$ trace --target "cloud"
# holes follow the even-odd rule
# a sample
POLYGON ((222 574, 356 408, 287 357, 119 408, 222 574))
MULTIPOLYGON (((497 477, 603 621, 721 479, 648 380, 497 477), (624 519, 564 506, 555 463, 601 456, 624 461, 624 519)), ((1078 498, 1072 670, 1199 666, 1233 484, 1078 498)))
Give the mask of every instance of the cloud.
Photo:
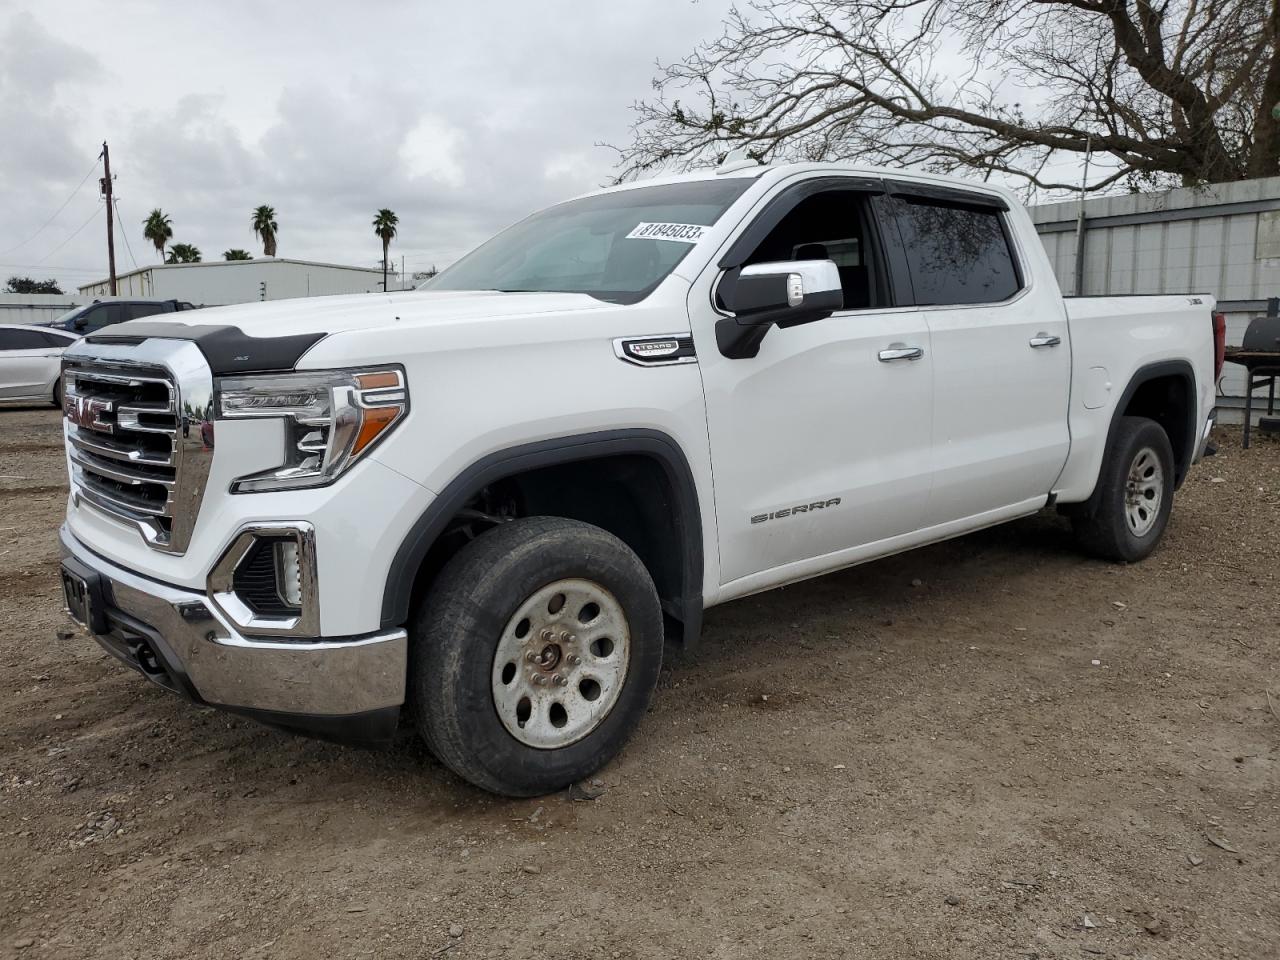
MULTIPOLYGON (((307 4, 306 17, 242 0, 225 0, 215 17, 202 7, 65 0, 52 4, 15 0, 27 9, 0 20, 0 131, 0 252, 19 244, 64 201, 90 166, 103 138, 109 138, 122 224, 139 263, 154 262, 156 254, 141 237, 141 221, 154 206, 170 214, 177 241, 199 245, 207 259, 230 247, 260 249, 248 225, 252 208, 267 202, 278 211, 281 255, 373 265, 382 251, 370 223, 377 208, 390 206, 401 218, 392 253, 412 270, 447 263, 503 227, 544 205, 593 188, 608 179, 614 156, 596 143, 625 139, 631 103, 648 93, 655 60, 675 58, 717 30, 728 0, 646 5, 500 0, 465 6, 383 0, 359 6, 326 0, 307 4)), ((40 238, 0 258, 0 272, 54 273, 73 285, 106 275, 102 224, 92 224, 51 257, 48 252, 92 214, 97 199, 92 179, 40 238), (4 263, 31 264, 44 255, 56 269, 13 270, 4 263)), ((133 266, 118 239, 117 269, 133 266)))

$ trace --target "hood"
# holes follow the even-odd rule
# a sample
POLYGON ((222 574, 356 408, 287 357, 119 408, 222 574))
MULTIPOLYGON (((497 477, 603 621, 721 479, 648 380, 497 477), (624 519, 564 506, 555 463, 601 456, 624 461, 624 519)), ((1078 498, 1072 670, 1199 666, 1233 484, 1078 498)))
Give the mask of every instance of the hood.
MULTIPOLYGON (((562 293, 503 293, 495 291, 408 291, 389 294, 365 294, 316 297, 235 305, 180 312, 162 316, 166 324, 194 327, 233 326, 252 337, 277 337, 338 333, 386 326, 393 323, 430 324, 596 309, 610 305, 584 294, 562 293)), ((111 327, 112 333, 126 335, 161 318, 152 317, 111 327)))
POLYGON ((324 338, 337 334, 388 327, 411 328, 491 322, 553 313, 562 316, 568 313, 618 308, 582 294, 555 293, 447 292, 414 292, 336 296, 268 302, 178 312, 109 326, 81 341, 91 349, 97 345, 129 345, 150 338, 194 341, 215 375, 292 370, 304 354, 324 338))

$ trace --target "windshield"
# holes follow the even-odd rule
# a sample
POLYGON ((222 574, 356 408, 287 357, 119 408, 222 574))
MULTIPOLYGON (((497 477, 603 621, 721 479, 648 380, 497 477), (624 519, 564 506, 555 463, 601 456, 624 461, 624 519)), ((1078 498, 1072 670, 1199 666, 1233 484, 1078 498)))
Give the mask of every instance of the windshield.
POLYGON ((678 264, 701 236, 753 182, 752 178, 736 177, 635 188, 574 200, 540 211, 506 230, 419 287, 432 290, 498 290, 506 292, 580 292, 610 302, 635 303, 647 296, 678 264))

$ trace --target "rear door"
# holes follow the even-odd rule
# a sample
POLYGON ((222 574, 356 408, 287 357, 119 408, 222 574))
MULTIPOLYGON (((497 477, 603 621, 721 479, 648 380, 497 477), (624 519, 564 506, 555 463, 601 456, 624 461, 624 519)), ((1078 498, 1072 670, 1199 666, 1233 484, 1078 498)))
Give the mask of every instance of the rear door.
POLYGON ((906 251, 915 302, 926 314, 931 337, 934 379, 933 489, 926 526, 977 517, 1046 496, 1060 472, 1069 448, 1068 417, 1070 374, 1070 346, 1065 310, 1056 289, 1033 289, 1009 219, 1010 211, 999 196, 929 186, 893 184, 891 206, 906 251))

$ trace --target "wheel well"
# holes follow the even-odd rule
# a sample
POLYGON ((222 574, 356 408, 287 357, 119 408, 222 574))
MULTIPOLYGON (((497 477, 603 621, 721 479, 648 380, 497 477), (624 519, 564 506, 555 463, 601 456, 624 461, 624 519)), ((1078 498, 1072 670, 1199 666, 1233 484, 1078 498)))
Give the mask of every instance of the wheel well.
POLYGON ((1133 390, 1121 412, 1121 416, 1133 416, 1149 418, 1160 424, 1168 435, 1174 456, 1176 485, 1180 485, 1190 467, 1194 452, 1195 431, 1194 422, 1194 400, 1190 381, 1185 373, 1167 373, 1144 379, 1133 390))
MULTIPOLYGON (((590 523, 611 532, 634 550, 653 578, 663 609, 668 637, 689 644, 697 640, 701 616, 702 536, 691 475, 681 474, 671 461, 645 453, 621 453, 487 472, 482 485, 453 500, 456 505, 429 524, 435 532, 428 542, 417 545, 421 554, 407 599, 400 611, 384 597, 384 622, 416 607, 446 563, 466 544, 495 525, 526 516, 558 516, 590 523)), ((413 563, 413 555, 402 547, 395 563, 413 563)))

